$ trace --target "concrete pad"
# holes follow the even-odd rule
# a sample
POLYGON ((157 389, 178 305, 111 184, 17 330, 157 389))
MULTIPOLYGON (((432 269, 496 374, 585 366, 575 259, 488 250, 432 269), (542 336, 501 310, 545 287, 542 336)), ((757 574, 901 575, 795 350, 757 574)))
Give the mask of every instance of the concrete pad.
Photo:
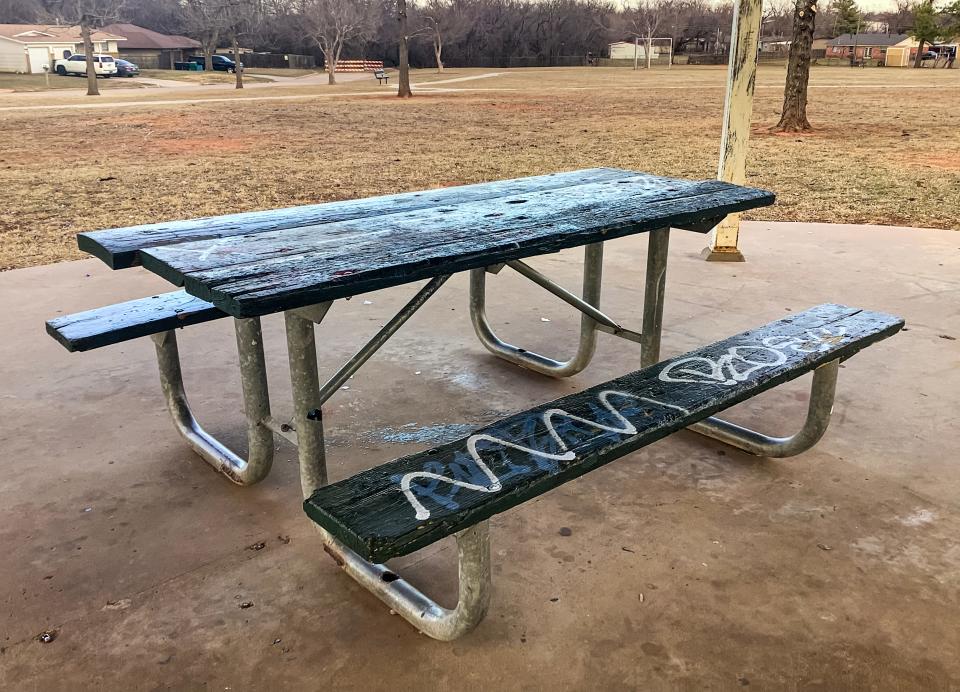
MULTIPOLYGON (((666 357, 821 302, 838 302, 902 314, 909 329, 844 364, 832 426, 817 448, 793 460, 759 460, 685 432, 657 443, 492 520, 494 596, 490 614, 475 632, 449 645, 427 640, 343 575, 324 553, 301 507, 293 447, 281 441, 272 475, 256 488, 235 488, 208 468, 179 440, 163 408, 150 341, 145 339, 84 354, 69 354, 43 332, 44 319, 170 288, 139 268, 112 273, 95 259, 1 273, 0 509, 0 686, 4 689, 695 689, 732 687, 927 690, 960 688, 960 477, 957 472, 960 443, 960 235, 947 231, 806 224, 745 223, 743 265, 700 261, 704 237, 679 231, 671 238, 664 343, 666 357), (50 644, 35 639, 44 630, 57 635, 50 644)), ((593 366, 575 378, 558 382, 516 369, 485 353, 473 336, 466 307, 466 276, 457 276, 337 395, 325 410, 334 480, 427 446, 455 425, 478 424, 637 368, 637 347, 603 335, 593 366)), ((191 327, 180 334, 188 391, 201 422, 230 445, 243 446, 235 346, 229 321, 191 327)), ((490 280, 490 314, 505 336, 559 357, 574 346, 578 319, 553 297, 507 271, 490 280)), ((318 332, 322 368, 331 371, 413 294, 410 286, 338 302, 318 332)), ((628 326, 639 326, 645 238, 609 242, 603 307, 628 326)), ((789 433, 805 413, 807 379, 740 405, 729 417, 773 433, 789 433)), ((446 603, 454 596, 454 554, 445 542, 396 562, 396 568, 446 603)), ((275 415, 290 411, 282 320, 274 315, 264 323, 275 415)), ((565 252, 532 262, 568 286, 577 287, 579 252, 565 252)))

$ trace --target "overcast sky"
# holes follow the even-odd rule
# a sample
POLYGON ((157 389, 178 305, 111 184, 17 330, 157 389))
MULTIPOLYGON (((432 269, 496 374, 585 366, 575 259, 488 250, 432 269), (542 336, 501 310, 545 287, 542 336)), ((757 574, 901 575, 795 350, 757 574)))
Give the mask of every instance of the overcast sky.
POLYGON ((871 12, 876 11, 896 11, 896 4, 894 0, 858 0, 857 3, 858 7, 863 11, 867 11, 871 12))

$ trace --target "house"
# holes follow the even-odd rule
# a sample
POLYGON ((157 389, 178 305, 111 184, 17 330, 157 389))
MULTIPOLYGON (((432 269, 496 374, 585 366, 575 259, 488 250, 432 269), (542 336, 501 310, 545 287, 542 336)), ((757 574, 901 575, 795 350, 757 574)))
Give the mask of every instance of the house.
MULTIPOLYGON (((637 42, 633 41, 618 41, 608 45, 610 59, 627 60, 634 60, 636 54, 637 59, 642 61, 646 60, 646 39, 640 38, 637 42)), ((669 54, 669 47, 662 45, 662 43, 656 43, 651 46, 651 55, 653 59, 657 59, 659 55, 663 54, 665 56, 669 54)), ((656 38, 655 41, 661 41, 664 39, 656 38)))
POLYGON ((759 39, 759 44, 758 46, 760 53, 767 55, 785 55, 789 53, 792 41, 781 37, 768 37, 759 39))
POLYGON ((105 26, 102 30, 121 36, 126 39, 120 46, 120 57, 136 63, 143 69, 174 69, 174 63, 184 61, 191 55, 198 53, 202 49, 199 42, 184 36, 164 34, 132 24, 118 23, 105 26))
POLYGON ((825 58, 839 58, 861 60, 875 60, 882 61, 888 65, 906 64, 914 57, 919 46, 919 42, 905 34, 863 33, 859 34, 844 34, 827 42, 825 58))
MULTIPOLYGON (((55 60, 84 52, 80 26, 11 24, 0 24, 0 72, 25 73, 44 73, 44 65, 52 66, 55 60)), ((94 30, 91 35, 95 53, 118 55, 118 46, 125 38, 103 30, 94 30)))

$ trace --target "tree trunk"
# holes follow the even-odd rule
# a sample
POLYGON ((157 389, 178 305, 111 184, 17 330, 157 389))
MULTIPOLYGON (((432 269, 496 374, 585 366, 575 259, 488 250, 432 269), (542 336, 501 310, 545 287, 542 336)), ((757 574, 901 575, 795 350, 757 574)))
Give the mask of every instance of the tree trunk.
POLYGON ((635 42, 634 40, 635 48, 634 55, 633 68, 635 71, 638 70, 638 65, 639 43, 639 37, 635 35, 635 42))
POLYGON ((328 77, 328 85, 336 85, 336 80, 335 75, 337 62, 339 61, 339 48, 335 40, 328 51, 324 52, 324 59, 328 77))
POLYGON ((444 70, 442 59, 442 38, 439 33, 435 33, 434 42, 434 48, 437 72, 441 74, 444 70))
POLYGON ((816 0, 796 0, 792 39, 790 50, 781 119, 773 130, 785 132, 807 131, 812 129, 806 114, 807 95, 816 11, 816 0))
POLYGON ((91 34, 91 29, 89 21, 87 17, 83 16, 80 23, 86 61, 87 84, 88 88, 87 92, 87 96, 100 95, 97 80, 94 58, 94 49, 91 34))
POLYGON ((919 46, 917 50, 917 54, 914 63, 913 68, 919 68, 921 67, 924 44, 925 42, 922 38, 919 42, 919 46))
POLYGON ((235 68, 235 89, 244 89, 243 78, 243 69, 241 63, 238 42, 236 35, 232 35, 232 49, 236 67, 235 68))
POLYGON ((398 12, 399 34, 399 79, 398 96, 401 98, 408 97, 412 97, 412 93, 410 85, 409 76, 408 43, 408 25, 406 4, 406 0, 397 0, 398 12))
POLYGON ((215 34, 207 38, 209 39, 203 42, 204 60, 204 71, 209 72, 213 72, 213 66, 212 55, 218 41, 218 35, 215 34))
POLYGON ((652 59, 652 34, 648 34, 646 40, 646 69, 651 69, 652 59))

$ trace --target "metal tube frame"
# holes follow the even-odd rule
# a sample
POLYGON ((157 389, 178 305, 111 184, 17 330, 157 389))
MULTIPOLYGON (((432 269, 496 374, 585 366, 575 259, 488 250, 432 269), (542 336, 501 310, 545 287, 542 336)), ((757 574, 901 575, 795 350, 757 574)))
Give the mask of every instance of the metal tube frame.
POLYGON ((471 269, 470 284, 470 310, 472 323, 479 340, 493 354, 507 361, 545 375, 556 377, 568 377, 580 372, 588 366, 595 352, 597 332, 604 332, 641 344, 641 366, 645 367, 659 360, 669 232, 670 228, 660 228, 649 232, 642 333, 626 329, 599 309, 602 280, 603 242, 584 246, 582 297, 581 299, 520 260, 505 264, 582 312, 578 350, 569 360, 561 361, 512 345, 499 338, 493 330, 486 315, 486 269, 471 269))
POLYGON ((274 437, 267 424, 270 417, 270 405, 260 320, 256 318, 246 319, 235 319, 235 324, 245 415, 247 422, 248 453, 246 460, 221 443, 200 426, 189 407, 184 388, 176 334, 174 330, 167 331, 152 335, 157 355, 161 386, 176 429, 201 458, 236 484, 245 486, 259 482, 269 474, 274 456, 274 437))
MULTIPOLYGON (((459 600, 453 609, 443 608, 384 565, 369 562, 342 544, 322 528, 317 527, 326 551, 345 572, 421 632, 435 639, 449 642, 473 629, 485 616, 490 601, 491 579, 488 521, 484 521, 456 534, 458 549, 459 600)), ((322 403, 393 334, 450 277, 442 276, 431 281, 352 358, 322 388, 319 381, 314 326, 321 321, 329 308, 329 302, 315 316, 306 316, 300 311, 287 311, 285 316, 289 361, 294 403, 294 426, 297 432, 302 491, 305 499, 328 482, 324 444, 322 403)))
POLYGON ((687 427, 687 429, 732 446, 753 455, 771 458, 783 458, 797 455, 811 448, 822 438, 830 422, 834 400, 840 360, 835 360, 815 368, 806 418, 799 432, 787 437, 773 437, 715 417, 711 417, 687 427))

